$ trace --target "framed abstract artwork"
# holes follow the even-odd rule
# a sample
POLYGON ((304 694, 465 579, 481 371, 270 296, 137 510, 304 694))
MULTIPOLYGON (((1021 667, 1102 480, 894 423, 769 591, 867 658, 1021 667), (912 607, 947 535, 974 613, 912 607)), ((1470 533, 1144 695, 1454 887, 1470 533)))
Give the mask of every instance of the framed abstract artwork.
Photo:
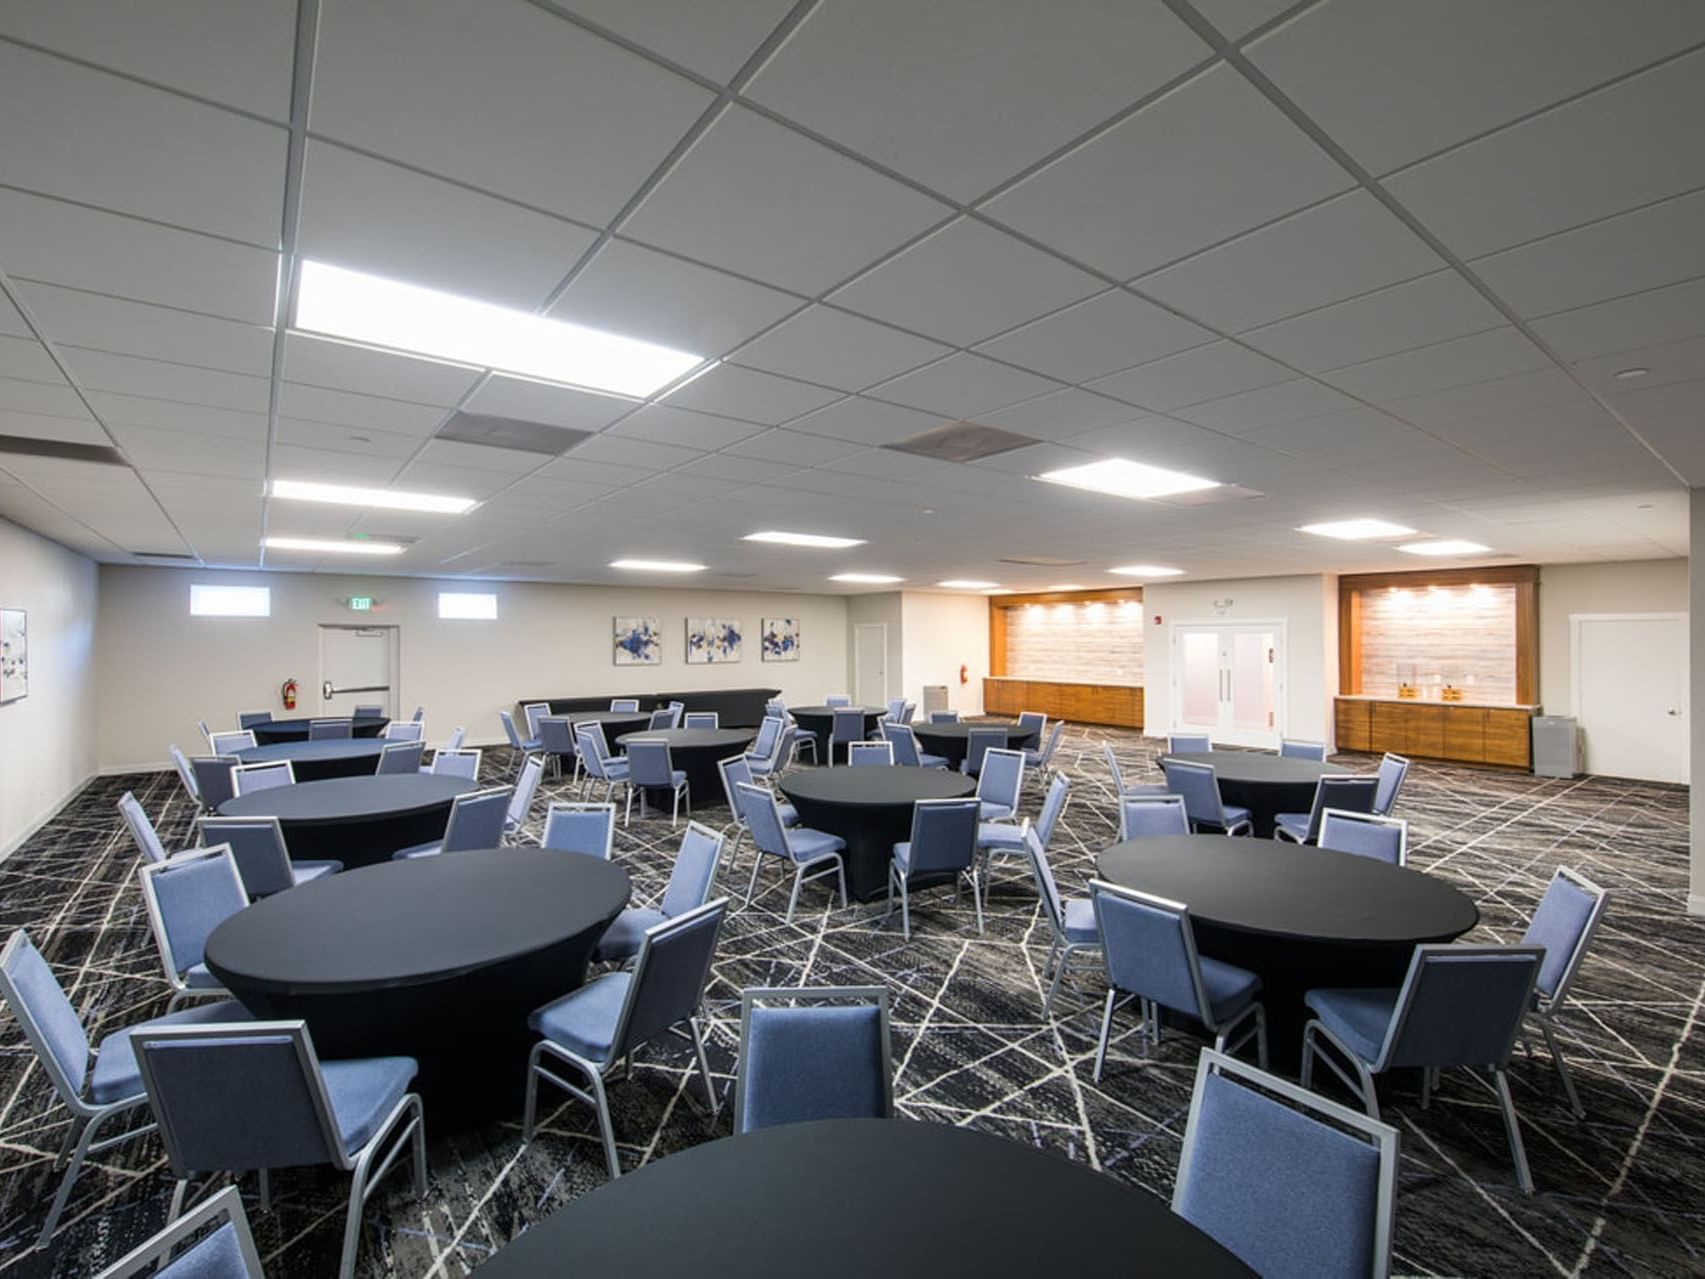
POLYGON ((800 629, 798 620, 794 618, 766 618, 761 620, 761 660, 767 662, 795 662, 799 660, 800 642, 800 629))
POLYGON ((27 696, 29 659, 28 646, 27 612, 22 609, 0 608, 0 704, 16 701, 27 696))
POLYGON ((743 639, 739 620, 707 618, 687 618, 686 623, 686 663, 691 664, 720 664, 740 661, 742 657, 743 639))
POLYGON ((661 631, 658 619, 641 617, 614 617, 613 622, 613 661, 615 665, 661 665, 661 631))

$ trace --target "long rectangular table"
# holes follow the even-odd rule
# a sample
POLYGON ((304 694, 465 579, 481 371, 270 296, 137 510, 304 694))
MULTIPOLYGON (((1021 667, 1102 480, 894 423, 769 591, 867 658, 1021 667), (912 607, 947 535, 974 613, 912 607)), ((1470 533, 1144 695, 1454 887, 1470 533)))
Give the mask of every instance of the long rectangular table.
POLYGON ((527 704, 543 702, 548 704, 553 715, 608 709, 611 700, 617 698, 637 698, 641 712, 648 712, 674 701, 681 701, 689 711, 716 711, 722 727, 756 727, 763 720, 765 703, 781 694, 777 688, 745 688, 649 693, 614 693, 580 697, 529 698, 517 703, 516 716, 518 726, 526 723, 521 707, 527 704))

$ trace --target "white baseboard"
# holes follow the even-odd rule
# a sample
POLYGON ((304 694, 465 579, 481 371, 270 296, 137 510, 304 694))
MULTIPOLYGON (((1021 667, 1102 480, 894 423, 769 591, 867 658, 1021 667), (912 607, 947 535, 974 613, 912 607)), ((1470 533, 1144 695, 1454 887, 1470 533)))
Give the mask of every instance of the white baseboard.
POLYGON ((59 815, 64 809, 97 774, 91 773, 76 782, 58 802, 21 832, 0 847, 0 862, 4 860, 36 834, 43 827, 59 815))
POLYGON ((1705 916, 1705 895, 1690 894, 1687 899, 1686 909, 1688 914, 1698 916, 1705 916))

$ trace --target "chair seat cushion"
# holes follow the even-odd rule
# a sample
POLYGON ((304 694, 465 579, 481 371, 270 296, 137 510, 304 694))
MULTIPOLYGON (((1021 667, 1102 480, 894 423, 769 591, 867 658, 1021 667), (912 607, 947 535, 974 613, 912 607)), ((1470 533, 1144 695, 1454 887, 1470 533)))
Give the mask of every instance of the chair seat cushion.
POLYGON ((523 739, 520 744, 522 749, 530 752, 542 749, 543 744, 541 739, 535 738, 523 739))
POLYGON ((1262 983, 1259 975, 1236 966, 1205 956, 1199 956, 1199 964, 1211 1011, 1216 1021, 1221 1023, 1243 1011, 1259 994, 1262 983))
POLYGON ((1400 992, 1398 988, 1323 988, 1306 992, 1305 1004, 1331 1033, 1362 1060, 1370 1064, 1378 1058, 1400 992))
POLYGON ((1158 784, 1130 784, 1125 786, 1122 793, 1124 797, 1152 797, 1165 796, 1172 793, 1166 783, 1158 784))
POLYGON ((392 860, 405 860, 439 855, 442 850, 442 840, 420 844, 396 851, 392 855, 392 860))
POLYGON ((606 973, 577 990, 534 1011, 529 1018, 529 1027, 545 1038, 576 1055, 598 1063, 608 1061, 621 1010, 633 978, 630 972, 606 973))
POLYGON ((1279 833, 1298 842, 1304 842, 1308 832, 1310 813, 1281 813, 1275 817, 1275 834, 1279 833))
POLYGON ((321 1068, 331 1106, 346 1153, 352 1155, 376 1136, 381 1124, 405 1093, 419 1069, 416 1060, 405 1055, 370 1058, 322 1061, 321 1068))
POLYGON ((994 819, 1011 817, 1014 811, 1012 806, 983 800, 980 804, 979 815, 984 822, 994 819))
POLYGON ((644 932, 667 918, 660 909, 646 907, 624 908, 603 935, 594 951, 593 959, 600 962, 624 961, 638 953, 644 932))
POLYGON ((166 1026, 225 1023, 251 1021, 252 1017, 240 1003, 228 1000, 202 1004, 125 1028, 101 1040, 97 1058, 90 1075, 88 1094, 91 1100, 99 1104, 107 1104, 142 1095, 144 1090, 130 1037, 139 1030, 151 1030, 166 1026))
POLYGON ((950 762, 943 756, 920 752, 919 763, 921 767, 938 768, 946 768, 950 762))
POLYGON ((827 832, 805 827, 797 827, 787 832, 790 851, 797 862, 808 862, 845 849, 845 841, 840 837, 827 832))
POLYGON ((613 780, 625 780, 629 776, 630 766, 629 761, 624 758, 609 758, 604 763, 604 770, 607 778, 613 780))
POLYGON ((1066 941, 1082 943, 1086 942, 1093 943, 1100 939, 1092 899, 1066 899, 1063 904, 1066 941))
POLYGON ((185 985, 192 989, 219 989, 223 983, 210 971, 205 963, 194 964, 182 974, 185 985))
POLYGON ((292 863, 293 882, 298 885, 310 882, 343 871, 343 863, 335 860, 309 861, 292 863))
POLYGON ((1022 827, 1009 822, 983 821, 979 823, 977 842, 979 847, 989 849, 1021 849, 1025 846, 1022 827))

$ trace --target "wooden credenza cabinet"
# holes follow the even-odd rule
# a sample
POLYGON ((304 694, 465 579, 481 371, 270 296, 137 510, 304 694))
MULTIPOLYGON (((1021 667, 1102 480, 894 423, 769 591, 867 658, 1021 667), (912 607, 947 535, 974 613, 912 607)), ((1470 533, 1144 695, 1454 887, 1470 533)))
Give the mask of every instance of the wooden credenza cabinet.
POLYGON ((1089 684, 990 677, 984 680, 984 710, 990 715, 1016 715, 1026 711, 1042 712, 1050 718, 1075 722, 1139 728, 1143 726, 1144 690, 1138 686, 1089 684))
POLYGON ((1390 752, 1415 757, 1526 768, 1531 764, 1530 722, 1535 709, 1526 707, 1496 707, 1446 703, 1340 697, 1335 701, 1336 745, 1342 751, 1390 752))

